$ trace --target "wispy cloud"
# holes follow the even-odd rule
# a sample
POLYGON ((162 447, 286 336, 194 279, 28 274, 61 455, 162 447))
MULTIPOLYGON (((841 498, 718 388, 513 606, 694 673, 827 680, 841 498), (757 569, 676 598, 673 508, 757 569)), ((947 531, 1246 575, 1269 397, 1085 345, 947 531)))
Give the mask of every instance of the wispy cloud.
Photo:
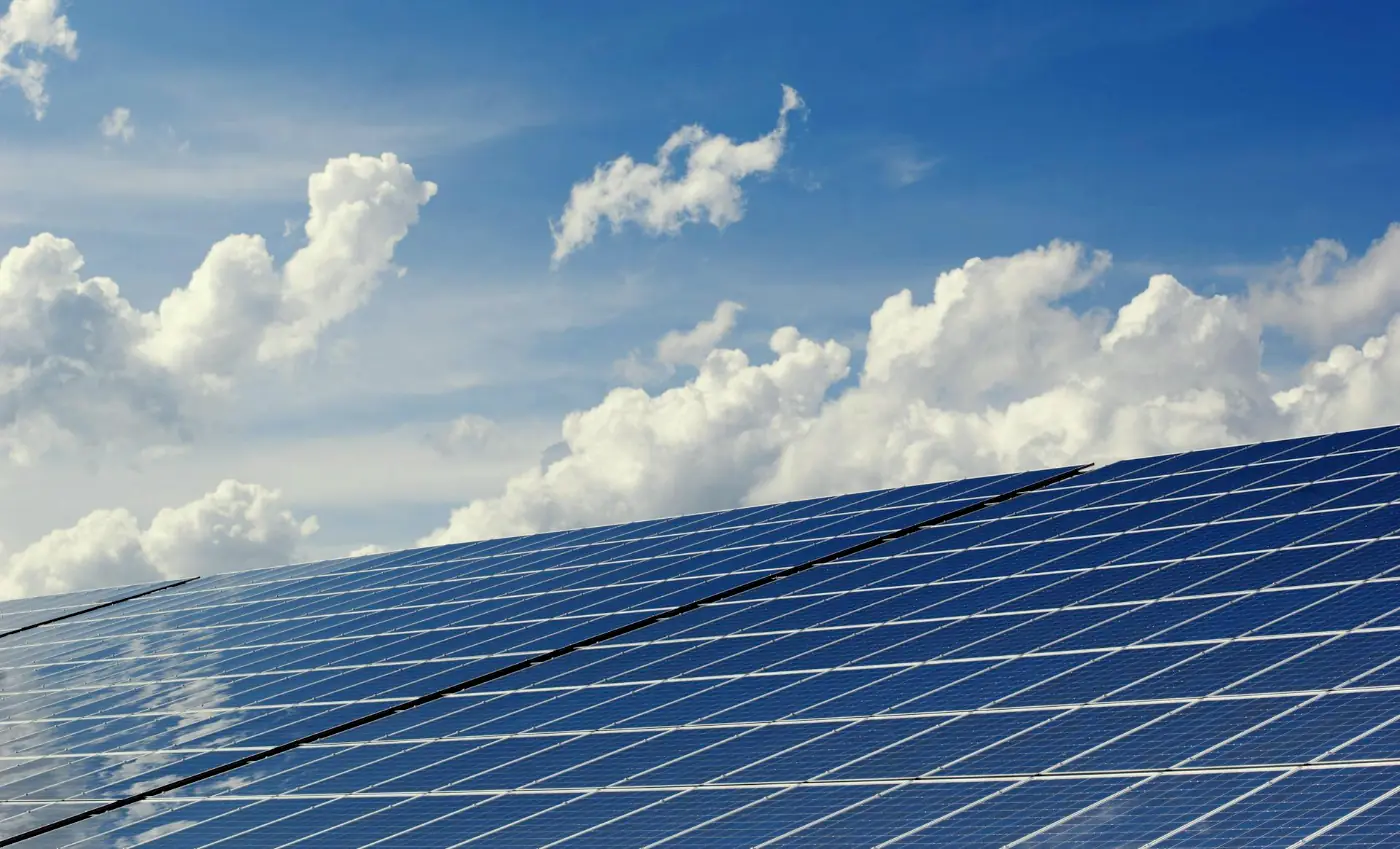
POLYGON ((428 108, 423 91, 392 100, 388 93, 363 95, 358 103, 295 84, 277 84, 254 75, 242 88, 224 77, 193 72, 172 80, 132 74, 122 78, 122 87, 141 92, 143 100, 113 111, 99 126, 105 139, 132 142, 116 146, 95 144, 89 130, 73 134, 49 133, 42 137, 0 137, 0 181, 7 189, 2 217, 15 223, 60 221, 77 228, 94 216, 94 203, 129 203, 119 221, 103 214, 103 229, 118 226, 137 230, 157 206, 252 202, 294 202, 305 194, 306 175, 328 159, 351 151, 374 155, 388 150, 412 159, 457 152, 550 120, 523 95, 517 104, 498 96, 453 89, 433 92, 439 106, 428 108), (136 136, 133 115, 140 112, 143 132, 136 136))
POLYGON ((898 143, 879 148, 876 152, 875 157, 879 164, 885 181, 896 188, 901 188, 921 182, 940 161, 937 157, 923 155, 915 145, 908 143, 898 143))

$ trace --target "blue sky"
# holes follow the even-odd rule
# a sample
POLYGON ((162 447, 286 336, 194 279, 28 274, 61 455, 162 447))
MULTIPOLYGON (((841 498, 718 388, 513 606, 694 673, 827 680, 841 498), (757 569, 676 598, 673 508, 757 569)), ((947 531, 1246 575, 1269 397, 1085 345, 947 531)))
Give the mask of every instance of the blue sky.
MULTIPOLYGON (((1113 266, 1062 298, 1079 315, 1120 308, 1157 272, 1173 274, 1196 293, 1238 295, 1328 237, 1360 257, 1397 217, 1395 186, 1400 184, 1400 117, 1390 105, 1400 87, 1400 7, 1380 2, 1117 2, 657 3, 265 1, 225 4, 73 0, 61 5, 78 37, 78 59, 50 58, 48 116, 35 122, 15 88, 1 89, 0 234, 9 248, 44 230, 74 239, 86 260, 84 274, 113 277, 134 307, 148 311, 187 280, 211 244, 233 232, 263 233, 279 262, 300 246, 307 178, 336 156, 393 152, 439 188, 393 256, 407 271, 325 335, 314 356, 248 382, 196 425, 183 457, 157 469, 74 455, 0 479, 12 502, 42 479, 92 492, 90 499, 52 498, 0 523, 0 537, 12 551, 100 506, 130 508, 139 519, 199 495, 223 477, 271 476, 299 513, 322 520, 310 553, 331 553, 360 543, 405 544, 443 522, 449 508, 500 492, 513 469, 534 466, 567 412, 595 407, 620 380, 613 363, 707 317, 727 298, 747 307, 726 344, 763 360, 769 333, 785 323, 849 347, 857 369, 834 386, 857 382, 872 310, 906 286, 927 302, 935 276, 973 257, 1009 256, 1059 238, 1113 252, 1113 266), (806 100, 775 170, 743 180, 744 218, 722 230, 699 223, 657 238, 632 225, 600 237, 552 270, 549 221, 559 218, 573 185, 625 152, 647 161, 670 133, 689 123, 745 141, 772 130, 784 83, 806 100), (500 423, 515 441, 451 479, 406 479, 378 500, 374 484, 338 500, 287 469, 304 456, 303 477, 341 463, 327 446, 345 439, 347 463, 379 434, 426 432, 465 414, 500 423), (127 143, 101 138, 96 121, 117 105, 129 108, 137 134, 127 143)), ((1320 353, 1265 328, 1265 362, 1295 369, 1320 353)), ((686 384, 694 375, 683 367, 648 392, 686 384)))
MULTIPOLYGON (((1057 236, 1110 247, 1120 259, 1174 269, 1273 261, 1325 234, 1354 245, 1376 237, 1388 215, 1400 163, 1394 144, 1400 120, 1386 105, 1400 74, 1390 55, 1400 13, 1384 3, 887 3, 874 12, 859 4, 715 3, 698 10, 648 3, 369 3, 284 3, 75 5, 70 14, 82 33, 82 59, 53 69, 55 101, 45 125, 22 127, 36 143, 68 132, 90 137, 91 116, 107 99, 127 103, 148 126, 169 123, 217 148, 261 147, 270 159, 299 147, 318 156, 337 155, 340 125, 399 125, 422 153, 412 160, 445 189, 402 254, 419 275, 544 276, 542 220, 557 214, 565 186, 620 152, 648 153, 670 129, 693 121, 740 138, 767 126, 779 81, 796 85, 813 108, 779 174, 753 189, 745 227, 659 244, 636 235, 602 244, 559 277, 579 280, 647 272, 718 294, 777 276, 883 288, 974 255, 1013 251, 1057 236), (302 110, 319 114, 325 136, 302 144, 214 124, 256 122, 269 113, 294 124, 302 110), (896 188, 886 172, 902 160, 933 163, 918 184, 896 188), (472 145, 469 130, 495 124, 501 135, 472 145)), ((242 227, 262 233, 270 205, 198 203, 205 236, 242 227)), ((145 265, 115 246, 110 266, 118 279, 145 275, 145 265)))
MULTIPOLYGON (((419 268, 457 263, 442 247, 450 242, 488 274, 540 272, 541 219, 556 215, 564 187, 622 151, 646 154, 668 130, 691 121, 740 137, 768 126, 779 82, 797 86, 813 109, 779 175, 755 191, 746 227, 661 246, 636 238, 599 246, 575 276, 674 261, 685 270, 699 257, 808 274, 846 267, 898 275, 1061 236, 1112 246, 1117 255, 1171 264, 1269 261, 1326 233, 1351 243, 1372 238, 1391 211, 1399 118, 1386 106, 1400 75, 1392 54, 1400 11, 1385 3, 884 3, 875 12, 861 4, 713 3, 700 10, 650 3, 377 3, 345 2, 74 5, 69 14, 82 35, 80 62, 55 64, 51 89, 58 94, 45 125, 18 127, 35 140, 87 130, 105 99, 129 103, 140 119, 212 134, 215 120, 255 122, 264 109, 287 119, 306 109, 343 123, 409 125, 429 135, 415 161, 446 189, 404 256, 419 268), (922 182, 896 191, 884 183, 881 157, 902 154, 936 162, 922 182), (500 122, 506 132, 482 145, 470 145, 454 129, 500 122)), ((223 203, 209 214, 235 225, 255 220, 223 203)), ((340 153, 333 138, 319 140, 325 157, 340 153)))

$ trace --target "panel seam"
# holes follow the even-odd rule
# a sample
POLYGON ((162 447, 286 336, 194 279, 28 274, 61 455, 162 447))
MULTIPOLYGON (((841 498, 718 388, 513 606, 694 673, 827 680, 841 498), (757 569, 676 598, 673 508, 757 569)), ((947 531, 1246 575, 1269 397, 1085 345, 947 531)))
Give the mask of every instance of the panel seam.
POLYGON ((96 604, 74 611, 37 622, 29 624, 0 633, 0 640, 14 635, 84 615, 166 590, 181 586, 197 579, 197 577, 190 577, 164 584, 135 593, 96 604))

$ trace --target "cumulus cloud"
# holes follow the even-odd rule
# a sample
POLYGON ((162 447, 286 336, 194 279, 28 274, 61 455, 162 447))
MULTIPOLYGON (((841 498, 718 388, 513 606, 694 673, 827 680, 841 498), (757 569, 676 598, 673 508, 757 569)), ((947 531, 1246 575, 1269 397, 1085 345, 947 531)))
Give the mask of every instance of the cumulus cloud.
POLYGON ((855 382, 843 382, 850 352, 834 342, 817 343, 786 327, 774 336, 774 361, 755 365, 740 350, 712 349, 686 384, 652 395, 640 389, 615 389, 599 405, 564 420, 565 455, 511 479, 502 495, 468 504, 425 541, 446 542, 1013 470, 1149 454, 1381 424, 1400 420, 1400 296, 1396 226, 1354 262, 1337 246, 1318 247, 1274 283, 1239 296, 1202 296, 1172 275, 1158 274, 1117 310, 1075 310, 1067 298, 1095 283, 1111 265, 1110 255, 1061 241, 1006 257, 973 259, 938 276, 927 298, 907 289, 888 298, 871 316, 863 363, 855 382), (1344 342, 1296 369, 1264 367, 1264 333, 1270 327, 1318 340, 1371 331, 1377 309, 1391 312, 1377 335, 1344 342))
POLYGON ((1296 422, 1302 432, 1322 432, 1339 430, 1354 426, 1400 423, 1400 339, 1400 316, 1392 317, 1384 333, 1369 339, 1358 346, 1344 344, 1334 347, 1326 357, 1311 363, 1304 369, 1299 384, 1274 395, 1275 403, 1296 422))
POLYGON ((11 0, 8 10, 0 19, 0 85, 16 85, 29 103, 35 118, 42 120, 50 100, 44 86, 49 66, 39 57, 51 52, 70 60, 77 59, 76 32, 70 28, 66 15, 58 15, 58 0, 11 0))
POLYGON ((418 209, 436 194, 436 184, 416 179, 411 167, 389 152, 379 157, 356 155, 329 161, 324 170, 310 177, 308 187, 310 214, 304 228, 308 242, 278 270, 262 236, 235 235, 216 243, 184 289, 175 290, 159 305, 155 329, 141 347, 144 355, 167 368, 219 383, 249 361, 269 362, 290 358, 314 349, 321 332, 365 303, 391 266, 395 248, 418 218, 418 209))
POLYGON ((117 107, 103 117, 99 123, 100 132, 105 138, 129 143, 135 134, 135 127, 131 117, 131 109, 124 107, 117 107))
POLYGON ((552 260, 557 265, 575 251, 591 243, 605 218, 617 232, 626 223, 636 223, 651 235, 676 234, 685 224, 706 221, 719 229, 742 219, 744 210, 740 181, 754 174, 773 172, 785 149, 789 114, 805 105, 794 88, 784 85, 782 103, 775 129, 752 141, 737 143, 723 134, 712 135, 699 125, 688 125, 673 133, 658 151, 655 163, 639 163, 627 154, 595 169, 591 179, 575 184, 559 221, 550 223, 554 241, 552 260), (676 175, 672 157, 688 150, 684 173, 676 175))
POLYGON ((302 539, 318 530, 315 517, 300 519, 282 506, 280 491, 227 479, 209 493, 185 505, 160 511, 144 530, 135 516, 125 509, 94 510, 72 526, 52 532, 7 559, 0 573, 0 598, 60 593, 95 586, 114 586, 291 562, 302 539))
POLYGON ((82 279, 83 258, 71 241, 43 233, 0 258, 0 447, 14 462, 27 463, 59 444, 115 444, 125 436, 154 428, 166 432, 177 426, 179 390, 177 382, 168 371, 140 355, 139 347, 152 329, 152 317, 137 311, 122 297, 115 282, 103 277, 82 279))
POLYGON ((770 339, 771 361, 755 364, 740 350, 712 350, 692 381, 654 396, 639 388, 615 388, 596 408, 568 415, 563 426, 564 451, 558 459, 510 479, 502 497, 475 502, 453 513, 450 524, 423 539, 424 544, 483 538, 544 528, 603 523, 639 515, 687 512, 716 503, 735 503, 743 498, 757 469, 765 469, 816 415, 829 387, 847 374, 850 351, 833 341, 819 343, 802 337, 794 327, 777 330, 770 339))
POLYGON ((1227 297, 1201 298, 1170 275, 1158 275, 1114 316, 1074 313, 1056 300, 1089 284, 1109 263, 1105 254, 1089 257, 1079 245, 1056 244, 1001 260, 977 261, 939 277, 930 303, 917 305, 908 291, 890 298, 872 317, 866 366, 859 384, 831 401, 800 439, 793 442, 750 498, 765 501, 805 493, 911 483, 933 479, 1186 449, 1277 435, 1283 424, 1270 398, 1270 381, 1261 369, 1260 325, 1227 297))
POLYGON ((623 378, 634 384, 641 385, 657 379, 664 379, 674 374, 677 366, 686 365, 698 367, 734 328, 738 315, 744 308, 742 304, 727 300, 720 303, 711 318, 700 321, 692 329, 670 331, 658 341, 653 358, 647 359, 635 350, 626 359, 616 363, 616 369, 623 378))
POLYGON ((1329 239, 1317 240, 1297 263, 1282 267, 1274 279, 1254 286, 1251 295, 1251 305, 1267 323, 1277 326, 1320 349, 1354 339, 1360 334, 1378 334, 1400 307, 1400 223, 1395 223, 1358 259, 1352 260, 1342 243, 1329 239))
POLYGON ((332 161, 309 181, 310 216, 306 224, 307 243, 278 270, 261 236, 233 235, 214 245, 187 285, 170 293, 153 313, 136 310, 108 277, 83 278, 84 259, 73 242, 45 233, 8 252, 0 261, 0 447, 14 462, 28 462, 56 445, 114 445, 130 434, 180 435, 182 402, 192 394, 227 387, 245 367, 285 360, 314 349, 322 332, 365 302, 390 266, 394 250, 437 187, 414 177, 411 167, 386 152, 382 157, 353 156, 332 161))

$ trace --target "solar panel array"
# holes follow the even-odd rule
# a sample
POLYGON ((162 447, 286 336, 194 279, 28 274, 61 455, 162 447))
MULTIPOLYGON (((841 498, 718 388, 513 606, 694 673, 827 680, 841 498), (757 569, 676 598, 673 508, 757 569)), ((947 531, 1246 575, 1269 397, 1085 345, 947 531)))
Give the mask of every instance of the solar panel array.
MULTIPOLYGON (((1093 471, 1053 470, 200 579, 176 586, 117 591, 118 602, 0 637, 4 746, 0 761, 0 845, 205 847, 868 846, 1211 846, 1394 845, 1400 815, 1400 428, 1376 430, 1120 462, 1093 471)), ((75 611, 91 598, 20 602, 17 610, 75 611)))

